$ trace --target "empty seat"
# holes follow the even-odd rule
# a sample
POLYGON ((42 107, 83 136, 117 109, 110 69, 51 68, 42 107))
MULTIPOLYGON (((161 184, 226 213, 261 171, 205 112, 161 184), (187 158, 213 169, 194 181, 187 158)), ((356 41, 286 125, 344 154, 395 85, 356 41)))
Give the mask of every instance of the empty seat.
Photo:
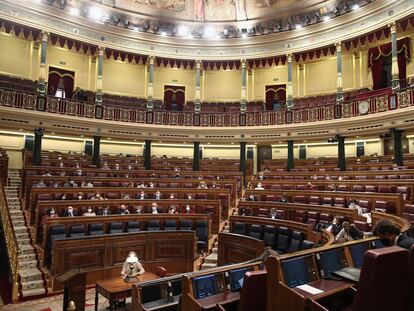
POLYGON ((302 195, 295 195, 293 199, 294 203, 299 203, 306 204, 306 197, 302 195))
POLYGON ((195 224, 196 234, 196 235, 198 239, 197 243, 198 249, 207 249, 208 245, 208 237, 209 239, 208 232, 208 222, 203 220, 196 220, 195 224))
POLYGON ((149 220, 147 226, 147 231, 156 231, 160 230, 160 224, 159 220, 149 220))
POLYGON ((336 197, 335 199, 334 197, 334 204, 332 205, 339 207, 346 207, 346 202, 345 198, 340 197, 336 197))
POLYGON ((375 201, 375 210, 381 212, 386 213, 389 206, 388 202, 387 201, 377 200, 379 201, 375 201))
POLYGON ((244 223, 236 222, 233 225, 232 232, 236 234, 245 235, 246 233, 246 225, 244 223))
POLYGON ((49 231, 50 237, 49 243, 51 246, 54 242, 55 241, 59 239, 63 239, 66 238, 66 234, 65 227, 63 226, 52 226, 49 231))
POLYGON ((327 206, 332 206, 333 198, 331 197, 323 197, 322 200, 322 205, 327 206))
POLYGON ((269 225, 265 225, 264 228, 263 238, 265 246, 269 246, 274 247, 274 246, 276 242, 276 236, 277 238, 275 227, 269 225))
POLYGON ((306 190, 306 186, 304 185, 297 185, 296 188, 296 190, 306 190))
POLYGON ((401 193, 403 195, 403 199, 406 200, 410 200, 410 188, 405 186, 400 186, 398 187, 397 187, 395 192, 397 193, 401 193))
POLYGON ((94 224, 89 224, 88 229, 88 234, 92 236, 95 235, 100 235, 104 234, 103 224, 101 223, 92 223, 94 224))
POLYGON ((288 252, 293 252, 297 251, 301 249, 303 240, 304 240, 304 236, 302 232, 296 231, 292 231, 290 243, 289 245, 288 252))
POLYGON ((392 191, 391 187, 389 186, 379 186, 378 188, 378 192, 381 193, 391 193, 392 191))
POLYGON ((75 237, 80 237, 84 236, 84 225, 80 224, 74 224, 70 226, 70 230, 69 233, 70 237, 74 238, 75 237))
POLYGON ((307 240, 303 240, 301 249, 303 250, 310 249, 314 247, 314 242, 307 240))
POLYGON ((261 240, 262 238, 262 226, 260 225, 253 224, 250 226, 250 230, 249 235, 250 236, 257 239, 261 240))
POLYGON ((179 230, 192 230, 192 228, 193 222, 191 220, 185 219, 180 219, 179 224, 179 230))
POLYGON ((257 216, 260 217, 268 217, 269 213, 269 210, 265 208, 259 208, 258 211, 257 216))
POLYGON ((164 230, 167 231, 176 230, 176 221, 174 220, 165 220, 164 223, 164 230))
POLYGON ((377 192, 377 186, 371 185, 366 185, 365 188, 365 192, 377 192))
POLYGON ((123 223, 121 222, 113 222, 109 223, 109 233, 111 234, 122 233, 123 231, 123 223))
POLYGON ((308 211, 307 216, 306 224, 312 224, 313 228, 315 228, 319 221, 319 213, 317 212, 312 211, 308 211))
POLYGON ((280 215, 280 219, 286 219, 286 215, 285 210, 277 209, 277 214, 280 215))
POLYGON ((291 232, 289 228, 285 227, 280 227, 276 230, 278 231, 277 242, 277 251, 281 253, 285 253, 288 251, 290 243, 290 238, 291 232))
POLYGON ((271 202, 277 201, 275 199, 275 196, 273 195, 266 195, 266 196, 265 200, 271 202))
POLYGON ((346 185, 338 185, 337 190, 338 191, 348 191, 348 186, 346 185))
POLYGON ((303 223, 307 223, 306 222, 307 211, 296 210, 294 216, 294 221, 303 223))
POLYGON ((326 213, 320 213, 319 220, 319 222, 317 223, 325 225, 329 224, 332 220, 332 219, 331 215, 330 215, 326 213))
POLYGON ((127 223, 127 229, 126 227, 127 232, 138 232, 140 230, 139 226, 139 222, 137 221, 131 221, 127 223))
POLYGON ((365 192, 365 186, 361 185, 353 185, 352 187, 352 191, 355 192, 365 192))
POLYGON ((321 204, 321 200, 319 196, 310 196, 309 200, 309 204, 315 204, 319 205, 321 204))

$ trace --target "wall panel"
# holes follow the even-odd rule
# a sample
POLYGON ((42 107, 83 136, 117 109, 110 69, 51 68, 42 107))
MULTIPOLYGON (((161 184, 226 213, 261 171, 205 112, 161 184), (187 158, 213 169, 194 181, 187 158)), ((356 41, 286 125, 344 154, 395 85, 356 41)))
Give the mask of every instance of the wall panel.
POLYGON ((241 97, 241 70, 208 70, 204 72, 204 80, 205 78, 204 87, 205 85, 204 94, 204 101, 239 101, 241 97))
POLYGON ((30 41, 25 40, 17 38, 13 35, 5 34, 7 33, 0 32, 0 74, 20 77, 30 79, 30 41))
POLYGON ((171 68, 155 67, 154 80, 154 98, 158 99, 163 100, 164 96, 164 85, 170 85, 185 86, 185 95, 186 101, 190 100, 194 100, 195 96, 195 82, 196 74, 195 70, 190 70, 171 68))

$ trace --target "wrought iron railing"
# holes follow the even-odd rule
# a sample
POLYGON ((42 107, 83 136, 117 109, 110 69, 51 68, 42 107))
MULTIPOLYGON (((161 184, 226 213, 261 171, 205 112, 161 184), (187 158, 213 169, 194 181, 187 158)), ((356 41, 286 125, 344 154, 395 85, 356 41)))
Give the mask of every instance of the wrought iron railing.
MULTIPOLYGON (((251 112, 239 113, 207 112, 195 113, 191 111, 170 111, 160 110, 148 111, 144 109, 131 109, 112 106, 98 106, 94 104, 74 100, 62 99, 50 96, 41 98, 33 94, 27 94, 14 90, 0 89, 0 106, 5 106, 30 110, 44 111, 50 113, 82 117, 134 123, 182 126, 225 127, 252 126, 267 126, 298 123, 307 123, 360 116, 359 100, 346 101, 339 105, 333 104, 311 107, 294 109, 290 111, 285 110, 275 111, 251 112)), ((368 97, 369 108, 365 114, 372 114, 414 106, 414 89, 410 88, 391 94, 368 97)))
POLYGON ((10 213, 7 203, 6 197, 3 185, 0 181, 0 211, 1 219, 9 261, 12 277, 12 299, 15 303, 19 298, 18 270, 19 266, 19 256, 20 252, 18 243, 16 237, 10 213))

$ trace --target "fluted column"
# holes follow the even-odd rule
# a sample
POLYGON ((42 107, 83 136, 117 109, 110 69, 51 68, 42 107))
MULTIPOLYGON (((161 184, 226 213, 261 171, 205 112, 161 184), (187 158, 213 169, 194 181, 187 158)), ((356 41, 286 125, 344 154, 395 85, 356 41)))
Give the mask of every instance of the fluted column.
POLYGON ((195 96, 194 109, 195 113, 199 113, 201 110, 201 68, 202 64, 201 60, 196 60, 196 89, 195 96))
POLYGON ((397 90, 400 88, 399 73, 398 61, 397 48, 397 26, 395 22, 393 22, 393 23, 389 25, 391 31, 391 35, 392 55, 392 88, 393 90, 397 90))
POLYGON ((289 110, 293 109, 293 97, 292 78, 292 66, 293 56, 292 54, 288 54, 287 57, 288 71, 288 75, 287 94, 287 109, 289 110))
POLYGON ((97 63, 97 81, 95 98, 95 102, 97 105, 101 105, 103 100, 102 101, 103 89, 103 63, 104 47, 99 47, 97 63))
POLYGON ((247 107, 247 101, 246 82, 247 75, 246 64, 246 59, 242 59, 244 60, 241 60, 241 73, 242 77, 241 82, 241 95, 240 108, 240 112, 243 113, 246 111, 247 107))
POLYGON ((193 153, 193 171, 199 171, 200 169, 200 143, 198 142, 194 142, 193 153))
POLYGON ((50 34, 46 32, 42 32, 41 38, 40 57, 40 65, 37 89, 38 94, 42 96, 46 95, 46 73, 47 69, 46 62, 47 48, 47 44, 49 35, 50 34))
POLYGON ((146 170, 151 170, 151 140, 145 140, 144 158, 144 166, 146 170))
POLYGON ((240 170, 243 174, 243 177, 246 173, 246 142, 240 142, 240 167, 239 172, 240 170))
POLYGON ((287 161, 287 171, 289 171, 294 168, 294 141, 292 140, 288 140, 287 143, 288 150, 287 151, 288 158, 287 161))
POLYGON ((94 136, 93 138, 94 140, 93 145, 93 149, 92 164, 99 168, 100 166, 100 144, 101 136, 94 136))
POLYGON ((345 147, 345 137, 338 135, 336 135, 336 137, 338 145, 338 168, 341 170, 339 171, 344 171, 346 170, 346 166, 345 147))
POLYGON ((42 128, 36 128, 34 131, 34 144, 33 153, 32 164, 35 166, 41 166, 42 164, 41 158, 42 148, 42 138, 44 134, 44 129, 42 128))
POLYGON ((391 132, 393 136, 394 148, 394 163, 398 165, 398 166, 402 166, 403 164, 403 156, 402 139, 402 135, 403 131, 392 127, 391 132))
POLYGON ((336 45, 337 63, 337 96, 336 100, 337 104, 342 103, 344 100, 343 88, 342 69, 342 54, 341 47, 342 43, 340 42, 339 42, 334 45, 336 45))
POLYGON ((151 111, 153 108, 153 88, 154 74, 154 70, 155 56, 149 56, 148 73, 148 91, 147 106, 147 110, 151 111))

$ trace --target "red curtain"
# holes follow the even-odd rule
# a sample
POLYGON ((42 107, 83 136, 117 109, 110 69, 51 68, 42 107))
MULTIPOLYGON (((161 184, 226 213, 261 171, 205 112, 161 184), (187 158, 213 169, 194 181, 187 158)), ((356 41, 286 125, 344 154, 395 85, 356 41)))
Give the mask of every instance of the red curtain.
MULTIPOLYGON (((392 54, 392 48, 391 43, 387 43, 377 47, 369 49, 368 56, 369 67, 372 69, 373 85, 374 90, 381 88, 381 78, 383 66, 385 58, 392 54)), ((410 38, 406 37, 397 41, 397 49, 399 72, 399 76, 400 80, 405 81, 406 77, 406 64, 410 59, 410 38)))
POLYGON ((168 110, 173 110, 182 111, 185 103, 185 87, 183 86, 175 86, 165 85, 164 88, 164 99, 165 109, 168 110))
POLYGON ((57 68, 53 67, 49 67, 48 84, 48 94, 54 96, 55 96, 56 91, 58 88, 59 84, 64 86, 65 93, 65 97, 68 98, 72 98, 73 95, 74 83, 75 72, 57 68))
POLYGON ((266 110, 273 110, 274 108, 273 106, 275 102, 278 102, 283 106, 286 100, 286 85, 282 84, 283 85, 276 85, 266 86, 266 97, 265 95, 266 101, 266 110))

